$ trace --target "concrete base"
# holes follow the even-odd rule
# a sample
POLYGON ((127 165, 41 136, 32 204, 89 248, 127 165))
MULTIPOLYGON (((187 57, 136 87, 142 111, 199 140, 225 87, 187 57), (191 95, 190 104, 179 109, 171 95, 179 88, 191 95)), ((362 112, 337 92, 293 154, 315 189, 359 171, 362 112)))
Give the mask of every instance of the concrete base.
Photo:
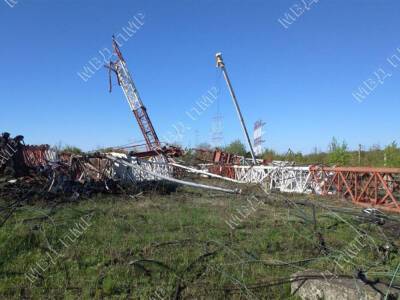
MULTIPOLYGON (((310 270, 310 271, 299 272, 292 275, 292 279, 299 277, 310 276, 325 276, 325 278, 299 280, 292 283, 291 289, 293 294, 298 296, 305 300, 354 300, 379 300, 384 299, 386 292, 387 294, 388 287, 383 284, 378 284, 371 286, 366 284, 360 280, 343 278, 338 279, 327 273, 314 271, 310 270)), ((400 299, 400 290, 391 288, 388 299, 400 299)))

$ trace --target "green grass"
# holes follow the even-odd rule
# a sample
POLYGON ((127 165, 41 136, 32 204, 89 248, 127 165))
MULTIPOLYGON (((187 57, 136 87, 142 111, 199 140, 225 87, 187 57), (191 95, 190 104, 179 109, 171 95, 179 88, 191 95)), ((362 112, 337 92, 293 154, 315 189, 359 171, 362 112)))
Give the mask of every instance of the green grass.
MULTIPOLYGON (((290 283, 271 287, 260 287, 261 283, 270 283, 305 269, 334 270, 335 265, 332 258, 320 252, 318 239, 313 228, 311 209, 302 207, 307 216, 300 218, 297 210, 287 208, 282 199, 261 205, 233 230, 224 222, 247 204, 245 195, 230 195, 200 191, 187 188, 179 188, 176 192, 166 195, 148 192, 138 199, 119 196, 103 196, 78 202, 60 204, 52 208, 43 203, 19 208, 0 230, 0 298, 13 299, 25 298, 78 299, 106 298, 119 299, 157 299, 156 292, 168 300, 180 286, 182 298, 189 299, 295 299, 290 293, 290 283), (74 242, 69 241, 67 248, 60 240, 81 222, 83 217, 89 225, 78 236, 74 242), (49 267, 33 283, 25 277, 27 271, 41 261, 49 263, 49 267), (302 261, 310 258, 319 258, 313 261, 282 265, 278 263, 302 261), (49 245, 60 257, 49 259, 49 245)), ((340 249, 344 249, 355 237, 354 230, 325 210, 317 209, 318 230, 322 233, 331 254, 337 254, 340 249)), ((355 264, 369 269, 370 274, 380 272, 379 279, 388 282, 392 279, 384 274, 393 272, 400 260, 399 255, 392 252, 384 263, 379 252, 367 247, 355 257, 355 264)), ((387 242, 377 225, 363 225, 347 215, 342 215, 344 219, 358 228, 363 228, 380 245, 387 242)), ((351 264, 345 266, 345 273, 354 275, 355 269, 351 264)), ((332 204, 325 199, 312 199, 327 204, 332 204)), ((248 189, 246 193, 253 192, 261 196, 260 191, 248 189)), ((298 197, 287 195, 292 199, 298 197)))

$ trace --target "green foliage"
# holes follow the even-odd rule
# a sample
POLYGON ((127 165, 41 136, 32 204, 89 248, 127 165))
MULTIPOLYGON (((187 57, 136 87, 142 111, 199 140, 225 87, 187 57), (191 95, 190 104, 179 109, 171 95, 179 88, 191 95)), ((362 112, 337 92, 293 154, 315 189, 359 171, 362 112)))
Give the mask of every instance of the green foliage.
POLYGON ((196 163, 198 159, 196 153, 196 151, 192 149, 185 149, 183 156, 179 158, 185 162, 185 164, 190 165, 196 164, 196 163))
POLYGON ((384 153, 386 159, 385 160, 385 165, 389 167, 393 167, 400 166, 400 150, 398 147, 397 143, 395 141, 393 142, 385 148, 384 153))
POLYGON ((270 149, 266 149, 263 154, 262 157, 264 160, 269 161, 276 160, 277 155, 278 155, 274 150, 270 149))
POLYGON ((84 152, 79 148, 75 146, 67 145, 63 145, 61 141, 58 144, 53 146, 53 148, 57 150, 57 151, 69 153, 76 154, 83 154, 84 152))
POLYGON ((296 153, 289 151, 285 154, 281 154, 271 149, 266 149, 262 157, 264 159, 268 161, 276 160, 293 161, 300 165, 321 164, 325 165, 356 166, 381 167, 385 166, 390 167, 400 167, 400 149, 397 143, 393 142, 383 149, 382 149, 380 145, 375 144, 368 149, 360 144, 360 150, 349 150, 346 142, 339 143, 337 139, 333 138, 328 148, 328 152, 323 152, 315 148, 313 152, 309 154, 304 154, 300 152, 296 153))
POLYGON ((80 148, 73 146, 67 145, 63 147, 61 151, 63 152, 75 154, 79 154, 78 155, 83 153, 83 152, 80 148))
POLYGON ((344 141, 340 144, 337 139, 334 136, 329 146, 329 150, 328 159, 329 163, 332 164, 343 166, 345 166, 349 164, 350 156, 348 152, 348 146, 346 142, 344 141))
POLYGON ((239 140, 236 140, 232 142, 227 146, 226 146, 224 150, 227 152, 242 156, 246 156, 246 152, 247 153, 245 145, 239 140))
POLYGON ((111 147, 108 147, 104 148, 99 148, 95 151, 104 153, 113 152, 118 152, 118 150, 111 147))

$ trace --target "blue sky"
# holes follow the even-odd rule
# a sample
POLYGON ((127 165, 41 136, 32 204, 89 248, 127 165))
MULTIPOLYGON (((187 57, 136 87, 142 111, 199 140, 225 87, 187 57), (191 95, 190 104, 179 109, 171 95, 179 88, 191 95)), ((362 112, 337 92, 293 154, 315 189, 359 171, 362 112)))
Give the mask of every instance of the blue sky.
POLYGON ((27 143, 70 144, 88 150, 102 146, 120 145, 143 140, 137 124, 119 87, 115 86, 112 94, 108 94, 108 73, 101 67, 86 83, 78 75, 94 56, 100 58, 99 51, 111 45, 111 35, 121 33, 135 17, 142 16, 143 25, 123 44, 122 50, 140 93, 160 138, 165 139, 181 121, 186 130, 176 138, 180 143, 193 146, 195 142, 210 142, 211 119, 219 110, 223 118, 225 143, 238 138, 244 140, 240 125, 224 82, 215 67, 214 54, 222 52, 245 118, 251 131, 255 120, 262 118, 266 123, 266 146, 283 152, 289 148, 309 152, 316 146, 324 151, 333 136, 346 140, 351 147, 358 145, 386 144, 399 139, 400 69, 389 64, 387 58, 399 53, 400 3, 395 0, 321 0, 305 10, 303 0, 247 1, 228 0, 214 1, 203 0, 157 1, 7 0, 16 3, 12 8, 4 0, 0 0, 1 72, 0 79, 0 130, 24 135, 27 143), (195 122, 186 115, 198 99, 213 87, 221 89, 218 98, 195 122), (361 103, 351 95, 356 90, 380 68, 392 75, 381 80, 361 103), (292 24, 285 28, 277 21, 287 13, 294 15, 290 10, 296 4, 304 10, 292 19, 292 24))

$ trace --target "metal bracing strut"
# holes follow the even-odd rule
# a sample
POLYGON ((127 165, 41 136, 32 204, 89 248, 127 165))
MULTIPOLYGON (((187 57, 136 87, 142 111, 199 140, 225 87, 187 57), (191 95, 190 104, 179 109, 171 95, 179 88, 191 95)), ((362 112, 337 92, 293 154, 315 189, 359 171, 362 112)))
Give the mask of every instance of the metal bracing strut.
MULTIPOLYGON (((145 108, 137 90, 130 74, 126 63, 124 59, 117 43, 113 36, 113 46, 117 59, 115 62, 110 62, 109 68, 110 72, 112 71, 117 75, 118 83, 122 88, 127 100, 130 107, 138 123, 142 133, 146 142, 147 147, 149 151, 156 150, 161 148, 160 142, 145 108)), ((110 92, 111 90, 111 76, 110 78, 110 92)))
POLYGON ((216 55, 217 67, 221 68, 223 74, 226 81, 235 107, 241 124, 243 130, 250 150, 253 162, 256 166, 257 163, 253 148, 250 139, 245 123, 244 119, 241 112, 237 99, 230 81, 224 62, 223 63, 222 53, 217 53, 216 55))

